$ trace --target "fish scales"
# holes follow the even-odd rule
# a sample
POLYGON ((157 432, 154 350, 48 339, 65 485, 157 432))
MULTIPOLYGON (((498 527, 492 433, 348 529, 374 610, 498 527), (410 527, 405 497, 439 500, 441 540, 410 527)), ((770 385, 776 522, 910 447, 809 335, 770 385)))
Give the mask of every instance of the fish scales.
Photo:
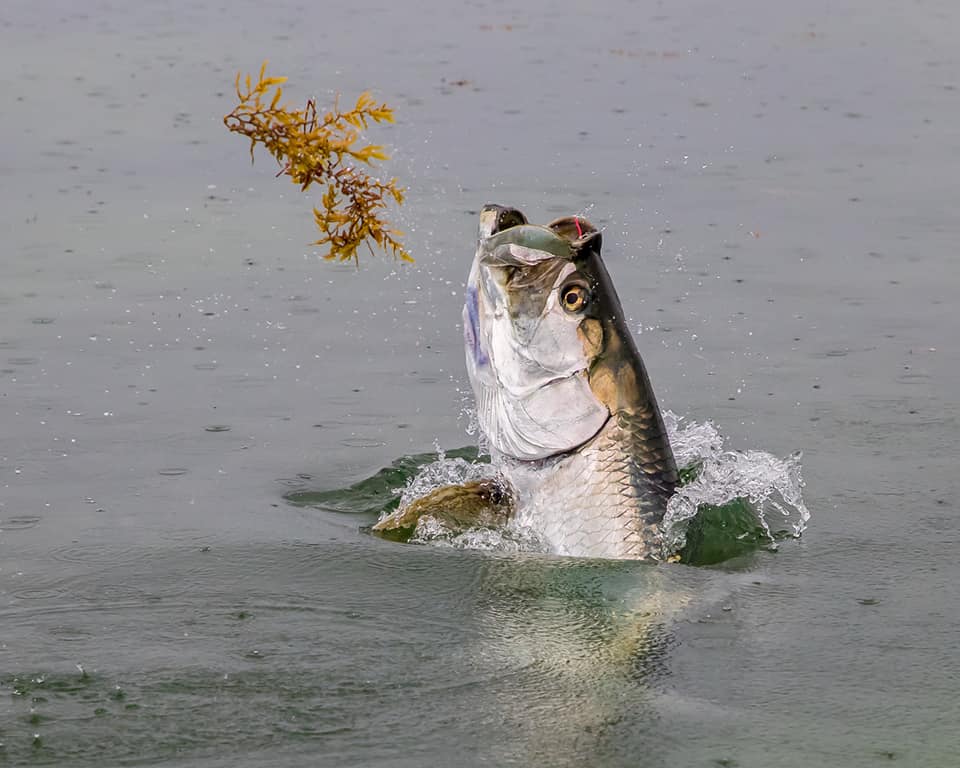
POLYGON ((526 462, 504 461, 501 467, 502 476, 515 492, 516 524, 530 528, 544 538, 558 554, 607 558, 658 559, 662 556, 659 527, 665 505, 676 484, 676 473, 663 458, 656 420, 618 413, 595 438, 575 452, 533 465, 526 462))

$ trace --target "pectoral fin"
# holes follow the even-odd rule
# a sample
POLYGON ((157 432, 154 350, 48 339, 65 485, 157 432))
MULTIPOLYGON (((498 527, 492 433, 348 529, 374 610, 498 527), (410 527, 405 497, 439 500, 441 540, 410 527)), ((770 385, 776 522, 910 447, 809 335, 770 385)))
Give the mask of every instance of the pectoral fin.
POLYGON ((441 487, 397 510, 374 525, 372 531, 396 535, 406 530, 411 535, 422 518, 432 517, 455 533, 477 527, 495 527, 503 525, 508 520, 512 510, 512 500, 508 489, 496 480, 483 480, 441 487))

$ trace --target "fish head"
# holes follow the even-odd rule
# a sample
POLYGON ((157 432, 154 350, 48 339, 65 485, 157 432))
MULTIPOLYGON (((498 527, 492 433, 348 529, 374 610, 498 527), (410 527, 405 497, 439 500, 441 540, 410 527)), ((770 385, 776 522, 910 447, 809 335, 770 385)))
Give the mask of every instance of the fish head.
POLYGON ((545 226, 528 225, 526 217, 516 209, 490 205, 481 211, 478 244, 467 284, 464 319, 467 370, 476 398, 478 422, 492 452, 509 458, 532 461, 572 451, 593 438, 615 412, 635 407, 646 375, 625 324, 619 301, 600 256, 602 234, 582 217, 565 217, 545 226))

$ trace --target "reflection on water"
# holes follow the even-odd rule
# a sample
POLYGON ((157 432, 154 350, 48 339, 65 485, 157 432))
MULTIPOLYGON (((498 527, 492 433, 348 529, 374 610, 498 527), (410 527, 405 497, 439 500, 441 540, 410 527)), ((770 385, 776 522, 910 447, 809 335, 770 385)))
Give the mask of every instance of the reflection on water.
POLYGON ((46 610, 19 611, 20 626, 7 637, 14 646, 23 635, 35 638, 35 649, 63 650, 38 665, 36 652, 11 658, 0 684, 6 703, 5 754, 11 760, 80 765, 133 760, 187 759, 255 753, 265 758, 282 745, 286 756, 320 749, 337 763, 363 765, 395 749, 412 763, 428 754, 466 750, 483 760, 571 765, 599 754, 623 735, 624 722, 655 724, 655 692, 667 673, 673 621, 691 599, 693 587, 680 569, 526 556, 484 556, 384 545, 367 538, 362 559, 329 546, 136 553, 143 566, 120 595, 104 589, 99 575, 73 577, 70 590, 44 596, 46 610), (149 593, 157 568, 183 588, 169 593, 149 593))

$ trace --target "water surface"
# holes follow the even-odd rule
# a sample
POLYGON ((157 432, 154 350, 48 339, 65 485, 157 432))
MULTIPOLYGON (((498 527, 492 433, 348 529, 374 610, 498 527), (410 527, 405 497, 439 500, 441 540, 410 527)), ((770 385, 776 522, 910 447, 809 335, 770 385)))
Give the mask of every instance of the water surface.
POLYGON ((431 5, 163 2, 129 5, 8 0, 0 11, 3 140, 0 157, 0 762, 71 765, 739 765, 947 765, 958 761, 956 531, 958 430, 955 220, 960 10, 948 2, 612 3, 603 12, 559 3, 431 5), (592 562, 399 545, 362 534, 371 514, 289 505, 285 494, 348 487, 402 456, 467 443, 459 308, 480 206, 493 201, 521 206, 535 221, 577 211, 605 228, 605 256, 663 407, 719 426, 733 446, 785 455, 801 448, 811 524, 803 539, 712 568, 592 562), (359 269, 320 263, 311 248, 311 203, 222 127, 237 70, 256 70, 263 59, 290 78, 290 99, 351 97, 368 88, 397 109, 398 123, 370 134, 395 149, 389 167, 410 189, 398 222, 417 261, 413 269, 367 258, 359 269))

